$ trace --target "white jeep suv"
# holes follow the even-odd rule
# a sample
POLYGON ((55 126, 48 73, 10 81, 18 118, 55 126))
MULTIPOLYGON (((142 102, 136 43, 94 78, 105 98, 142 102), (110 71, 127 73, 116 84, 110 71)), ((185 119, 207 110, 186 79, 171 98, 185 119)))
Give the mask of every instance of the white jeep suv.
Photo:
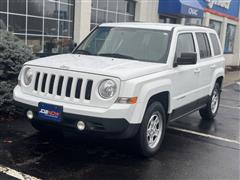
POLYGON ((219 105, 222 84, 224 76, 224 58, 219 39, 215 31, 209 28, 168 24, 132 23, 112 23, 110 24, 103 24, 93 30, 83 42, 70 54, 54 56, 35 60, 25 63, 19 76, 18 84, 14 90, 14 98, 19 112, 25 115, 36 129, 49 132, 55 129, 82 134, 102 135, 106 138, 134 138, 138 145, 140 152, 145 156, 150 156, 157 152, 162 142, 168 121, 175 120, 195 111, 199 110, 203 119, 212 119, 216 116, 219 105))

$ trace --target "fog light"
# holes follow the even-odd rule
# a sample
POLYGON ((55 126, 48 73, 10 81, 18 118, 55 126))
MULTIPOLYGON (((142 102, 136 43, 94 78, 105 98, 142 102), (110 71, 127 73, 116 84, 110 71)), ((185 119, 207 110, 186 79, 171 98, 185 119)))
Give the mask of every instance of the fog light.
POLYGON ((83 131, 85 128, 85 123, 82 121, 78 121, 77 126, 77 128, 81 131, 83 131))
POLYGON ((32 120, 34 116, 33 112, 34 111, 28 110, 26 114, 27 118, 31 120, 32 120))

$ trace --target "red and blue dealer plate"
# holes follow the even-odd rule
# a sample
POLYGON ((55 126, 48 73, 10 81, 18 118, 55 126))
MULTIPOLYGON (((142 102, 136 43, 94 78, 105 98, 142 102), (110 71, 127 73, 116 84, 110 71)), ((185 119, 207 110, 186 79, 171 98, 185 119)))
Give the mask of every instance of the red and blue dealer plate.
POLYGON ((63 109, 61 106, 58 106, 44 103, 40 102, 38 105, 38 118, 42 120, 47 120, 56 122, 60 122, 61 120, 63 109))

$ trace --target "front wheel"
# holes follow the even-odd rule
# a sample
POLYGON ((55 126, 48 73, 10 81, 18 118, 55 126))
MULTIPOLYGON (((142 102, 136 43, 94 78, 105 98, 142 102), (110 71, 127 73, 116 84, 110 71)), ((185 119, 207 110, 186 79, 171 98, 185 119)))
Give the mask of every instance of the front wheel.
POLYGON ((165 133, 166 125, 166 114, 165 110, 163 106, 160 102, 153 102, 148 106, 144 115, 143 120, 136 138, 137 138, 138 145, 140 152, 143 156, 148 157, 154 155, 160 148, 165 133))
POLYGON ((204 120, 213 120, 214 118, 217 114, 219 108, 220 100, 220 93, 221 95, 220 87, 218 83, 216 83, 214 88, 212 92, 212 94, 207 103, 206 107, 203 108, 199 111, 201 116, 203 119, 204 120))

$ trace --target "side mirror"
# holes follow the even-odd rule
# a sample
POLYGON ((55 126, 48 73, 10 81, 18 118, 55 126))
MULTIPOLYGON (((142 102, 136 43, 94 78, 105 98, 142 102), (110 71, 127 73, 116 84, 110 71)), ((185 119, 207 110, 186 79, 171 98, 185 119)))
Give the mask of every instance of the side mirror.
POLYGON ((177 58, 176 63, 175 61, 175 66, 180 65, 193 65, 197 63, 197 53, 193 52, 195 53, 183 53, 182 52, 181 57, 177 58))

